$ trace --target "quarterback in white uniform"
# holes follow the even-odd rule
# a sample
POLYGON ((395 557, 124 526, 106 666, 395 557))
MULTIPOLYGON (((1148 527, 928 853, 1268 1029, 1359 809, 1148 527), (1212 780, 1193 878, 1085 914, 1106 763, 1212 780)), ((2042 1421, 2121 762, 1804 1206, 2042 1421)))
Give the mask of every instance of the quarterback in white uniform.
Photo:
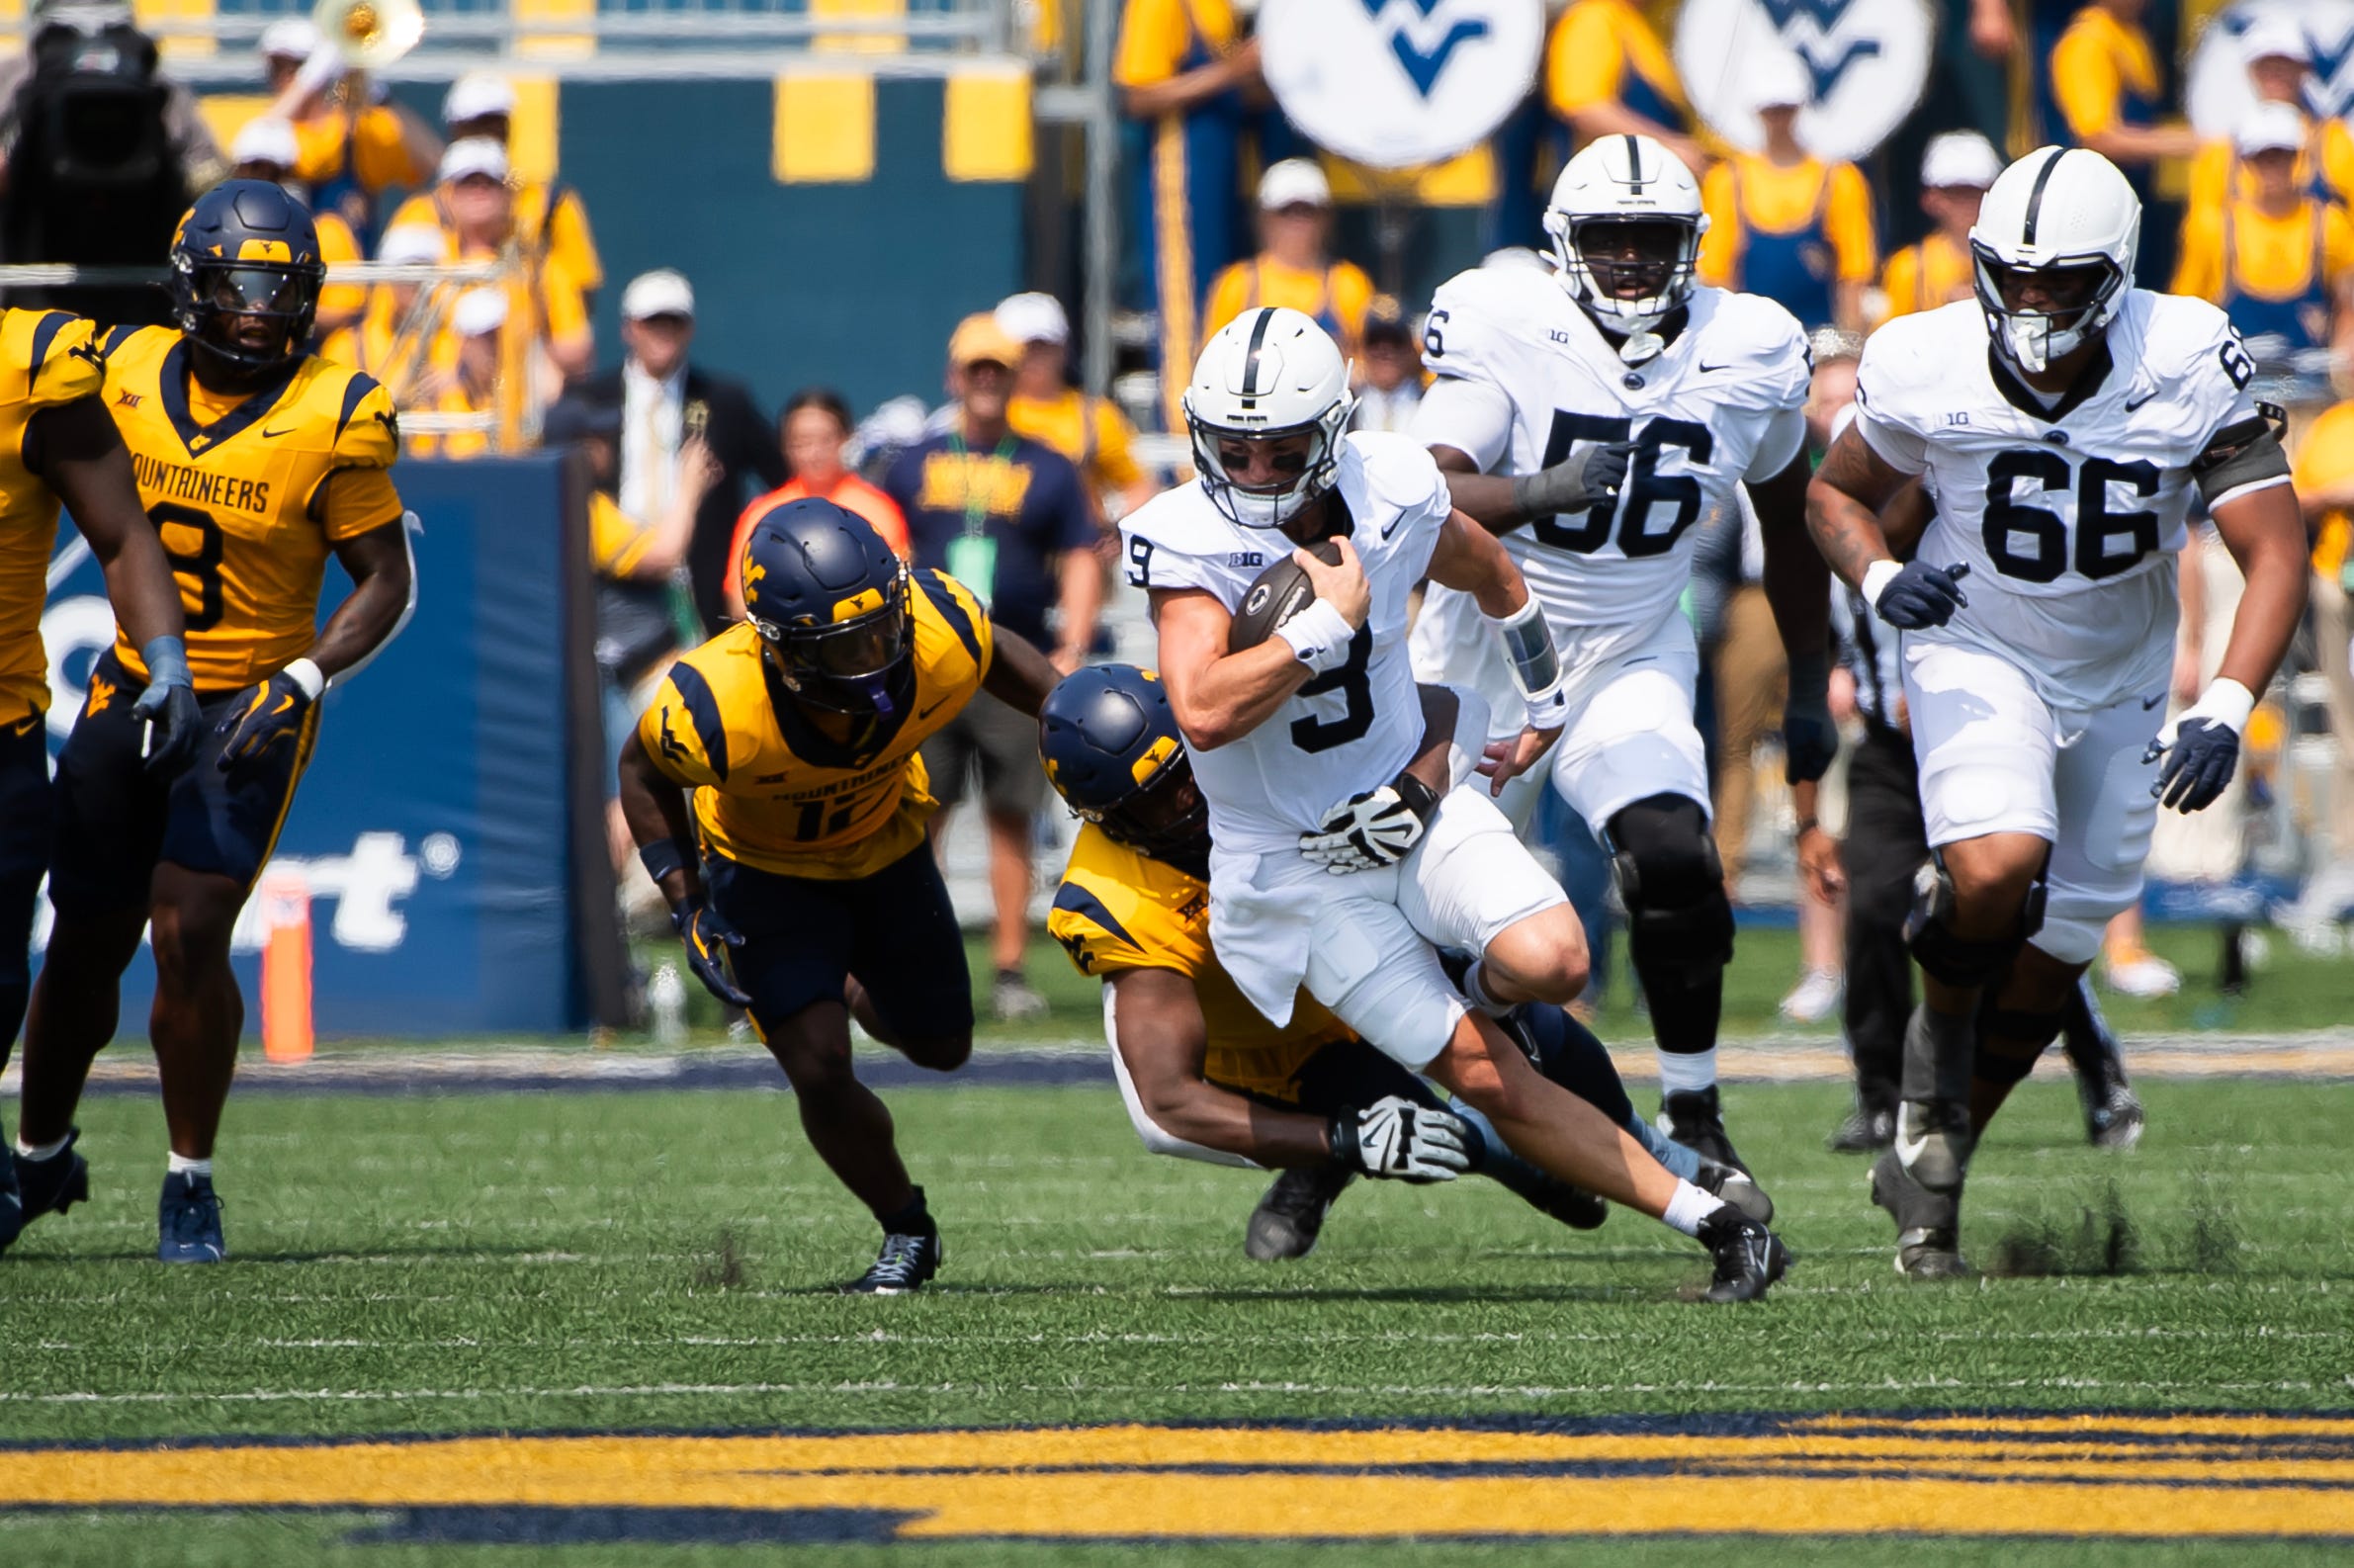
POLYGON ((1409 1069, 1428 1074, 1485 1116, 1514 1152, 1550 1175, 1651 1215, 1702 1240, 1716 1257, 1712 1300, 1754 1300, 1787 1264, 1782 1244, 1738 1210, 1664 1170, 1625 1130, 1539 1074, 1484 1009, 1572 1001, 1588 979, 1584 935, 1568 904, 1462 763, 1443 794, 1406 771, 1423 741, 1424 719, 1405 646, 1411 591, 1425 577, 1472 592, 1507 646, 1519 692, 1534 722, 1478 765, 1500 782, 1539 759, 1559 734, 1562 675, 1553 646, 1521 574, 1491 536, 1455 511, 1433 459, 1407 437, 1347 431, 1350 371, 1333 339, 1301 311, 1259 307, 1220 330, 1205 348, 1183 398, 1199 479, 1154 499, 1122 522, 1131 583, 1148 591, 1159 636, 1159 669, 1209 810, 1211 940, 1238 988, 1271 1021, 1286 1023, 1302 987, 1362 1038, 1409 1069), (1230 628, 1257 576, 1287 554, 1306 571, 1316 596, 1255 646, 1229 652, 1230 628), (1440 947, 1471 956, 1460 994, 1439 963, 1440 947), (1336 539, 1337 566, 1294 546, 1336 539))
POLYGON ((1746 487, 1768 542, 1765 585, 1789 653, 1788 755, 1801 821, 1813 818, 1812 790, 1836 750, 1827 705, 1829 579, 1805 530, 1807 344, 1796 320, 1771 300, 1696 285, 1693 270, 1707 221, 1692 172, 1650 137, 1600 136, 1563 168, 1545 218, 1557 268, 1487 267, 1456 276, 1436 293, 1426 337, 1426 365, 1437 377, 1412 429, 1448 474, 1453 503, 1499 536, 1540 604, 1569 671, 1567 732, 1552 755, 1551 782, 1610 846, 1629 923, 1629 953, 1650 1004, 1663 1084, 1662 1122, 1675 1138, 1725 1164, 1741 1164, 1724 1131, 1715 1084, 1723 968, 1732 955, 1734 919, 1708 825, 1709 793, 1702 741, 1692 718, 1699 653, 1681 605, 1700 524, 1733 510, 1746 487))
POLYGON ((2110 918, 2136 902, 2157 806, 2203 810, 2232 777, 2242 726, 2284 654, 2304 602, 2305 537, 2277 429, 2278 413, 2247 394, 2252 366, 2223 311, 2203 302, 2131 288, 2141 211, 2124 175, 2096 152, 2044 147, 2009 167, 1989 191, 1971 235, 1977 299, 1892 321, 1869 341, 1860 369, 1856 422, 1829 452, 1809 493, 1809 523, 1830 565, 1902 634, 1901 656, 1930 846, 1906 934, 1925 986, 1907 1033, 1895 1142, 1874 1170, 1874 1198, 1896 1218, 1899 1270, 1924 1278, 1960 1274, 1960 1192, 1977 1134, 2059 1029, 2066 1001, 2110 918), (2247 580, 2220 675, 2175 723, 2161 727, 2177 620, 2175 558, 2195 488, 2247 580), (1919 475, 1939 508, 1909 566, 1894 562, 1875 510, 1919 475))

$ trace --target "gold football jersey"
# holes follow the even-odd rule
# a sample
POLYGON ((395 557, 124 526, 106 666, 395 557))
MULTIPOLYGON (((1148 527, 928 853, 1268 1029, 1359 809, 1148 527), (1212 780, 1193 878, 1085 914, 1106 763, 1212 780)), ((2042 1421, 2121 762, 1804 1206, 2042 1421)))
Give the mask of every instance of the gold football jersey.
POLYGON ((47 662, 40 631, 46 597, 46 572, 54 546, 60 503, 44 482, 24 466, 24 442, 29 421, 39 410, 99 393, 101 369, 91 350, 93 323, 65 312, 10 309, 0 314, 0 727, 15 729, 48 708, 47 662))
MULTIPOLYGON (((191 670, 200 693, 236 690, 265 680, 303 654, 314 640, 319 595, 332 544, 401 520, 401 504, 389 475, 400 443, 392 403, 376 380, 354 369, 308 355, 275 385, 239 397, 213 394, 193 380, 183 335, 169 327, 117 328, 98 341, 108 405, 130 449, 141 495, 182 588, 191 670)), ((115 653, 133 675, 144 676, 136 652, 119 635, 115 653)))

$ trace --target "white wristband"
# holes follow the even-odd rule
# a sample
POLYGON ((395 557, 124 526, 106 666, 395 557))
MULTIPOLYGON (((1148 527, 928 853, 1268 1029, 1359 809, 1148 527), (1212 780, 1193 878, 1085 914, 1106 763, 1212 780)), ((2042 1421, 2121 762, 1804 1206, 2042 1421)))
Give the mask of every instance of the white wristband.
POLYGON ((1280 625, 1274 634, 1289 645, 1296 657, 1312 671, 1322 673, 1347 663, 1351 644, 1355 633, 1339 610, 1329 602, 1319 599, 1280 625))
POLYGON ((1876 612, 1880 595, 1889 583, 1902 569, 1901 565, 1891 560, 1883 560, 1873 564, 1864 573, 1860 587, 1865 598, 1876 612))
POLYGON ((2194 705, 2180 716, 2176 727, 2196 718, 2221 724, 2236 735, 2243 732, 2252 714, 2256 698, 2243 684, 2227 678, 2218 678, 2207 687, 2194 705))
POLYGON ((305 694, 307 700, 315 701, 327 685, 327 678, 318 663, 305 655, 295 660, 282 670, 305 694))

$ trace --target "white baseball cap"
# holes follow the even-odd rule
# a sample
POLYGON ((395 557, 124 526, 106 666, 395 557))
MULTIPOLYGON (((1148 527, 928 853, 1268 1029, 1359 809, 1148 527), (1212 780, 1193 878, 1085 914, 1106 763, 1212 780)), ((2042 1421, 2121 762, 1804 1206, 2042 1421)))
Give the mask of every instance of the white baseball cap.
POLYGON ((623 293, 620 311, 626 320, 640 320, 662 315, 680 315, 693 319, 695 309, 693 291, 687 279, 675 270, 664 268, 647 272, 632 280, 623 293))
POLYGON ((2304 118, 2294 106, 2275 102, 2258 103, 2245 112, 2234 128, 2233 144, 2239 154, 2246 157, 2270 150, 2302 151, 2307 142, 2307 131, 2304 118))
POLYGON ((431 223, 406 222, 388 229, 380 242, 375 260, 382 262, 408 265, 443 262, 447 257, 447 245, 443 230, 431 223))
POLYGON ((1796 54, 1786 49, 1778 49, 1763 55, 1749 68, 1751 92, 1749 105, 1756 111, 1782 107, 1805 107, 1813 101, 1813 85, 1811 73, 1796 54))
POLYGON ((474 176, 484 176, 503 182, 509 177, 510 165, 505 148, 497 141, 488 137, 465 137, 449 145, 437 170, 437 181, 444 183, 452 183, 474 176))
POLYGON ((287 120, 272 116, 263 116, 248 122, 238 132, 231 145, 230 156, 232 164, 266 162, 284 169, 292 169, 299 160, 299 149, 294 127, 287 120))
POLYGON ((1044 342, 1060 345, 1068 343, 1070 336, 1068 317, 1060 302, 1049 293, 1031 292, 1008 297, 998 305, 995 312, 997 323, 1007 335, 1022 343, 1044 342))
POLYGON ((460 76, 446 94, 441 114, 446 125, 458 125, 488 116, 513 114, 517 101, 513 88, 503 76, 489 72, 474 71, 460 76))
POLYGON ((1990 189, 2004 167, 2003 160, 1988 139, 1974 131, 1942 133, 1931 138, 1925 150, 1921 178, 1924 188, 1962 188, 1990 189))
POLYGON ((2240 37, 2239 49, 2241 62, 2251 64, 2264 58, 2283 57, 2310 64, 2311 59, 2311 46, 2303 27, 2286 15, 2272 14, 2255 19, 2240 37))
POLYGON ((1289 158, 1273 163, 1264 172, 1258 188, 1258 206, 1263 211, 1276 211, 1293 206, 1332 207, 1333 199, 1330 184, 1320 166, 1309 158, 1289 158))
POLYGON ((265 59, 286 58, 300 61, 308 59, 320 46, 322 40, 318 30, 308 21, 300 17, 287 17, 271 23, 260 36, 259 50, 265 59))
POLYGON ((497 332, 505 325, 509 312, 509 304, 505 290, 492 287, 470 288, 459 296, 451 314, 452 327, 458 336, 470 338, 497 332))

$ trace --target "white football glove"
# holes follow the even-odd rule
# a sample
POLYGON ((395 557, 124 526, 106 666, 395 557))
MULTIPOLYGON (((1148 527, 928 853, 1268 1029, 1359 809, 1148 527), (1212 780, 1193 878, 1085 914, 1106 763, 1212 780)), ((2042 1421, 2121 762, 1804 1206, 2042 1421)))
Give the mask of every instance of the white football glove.
POLYGON ((1426 783, 1410 773, 1402 773, 1392 784, 1356 795, 1324 813, 1320 830, 1300 834, 1302 856, 1337 876, 1394 865, 1409 855, 1424 834, 1439 806, 1439 795, 1426 783))
POLYGON ((1360 1111, 1344 1111, 1331 1121, 1330 1136, 1335 1162, 1372 1177, 1421 1182, 1446 1181, 1472 1167, 1477 1136, 1461 1119, 1445 1109, 1424 1106, 1400 1096, 1389 1096, 1360 1111))

